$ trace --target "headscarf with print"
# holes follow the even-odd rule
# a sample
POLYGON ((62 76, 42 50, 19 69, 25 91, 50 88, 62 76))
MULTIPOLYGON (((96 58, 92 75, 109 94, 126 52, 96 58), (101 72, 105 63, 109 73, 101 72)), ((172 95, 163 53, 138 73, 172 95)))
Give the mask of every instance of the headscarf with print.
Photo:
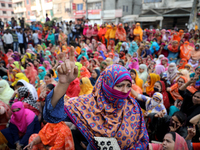
POLYGON ((151 73, 149 74, 150 78, 150 83, 148 83, 149 85, 150 86, 146 87, 146 93, 149 94, 154 91, 154 86, 155 82, 159 81, 158 80, 158 78, 157 74, 153 73, 151 73))
POLYGON ((112 137, 116 138, 119 145, 121 149, 147 149, 149 140, 143 117, 142 112, 139 105, 133 98, 129 97, 130 91, 126 93, 121 92, 114 89, 115 85, 127 79, 131 84, 131 79, 130 74, 123 66, 117 65, 112 65, 108 67, 102 72, 93 90, 92 94, 81 96, 77 98, 73 98, 65 102, 65 111, 67 115, 77 126, 77 127, 85 137, 94 149, 96 148, 94 141, 94 137, 112 137))

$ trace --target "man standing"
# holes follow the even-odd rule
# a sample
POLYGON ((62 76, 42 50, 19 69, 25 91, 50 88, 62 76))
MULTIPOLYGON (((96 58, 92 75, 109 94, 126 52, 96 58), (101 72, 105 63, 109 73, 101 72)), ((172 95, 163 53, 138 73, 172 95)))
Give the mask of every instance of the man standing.
POLYGON ((23 54, 25 53, 23 51, 24 45, 23 41, 24 43, 23 37, 23 33, 21 29, 20 32, 16 32, 18 36, 18 40, 20 49, 20 53, 23 54))
POLYGON ((4 23, 0 17, 0 28, 4 28, 4 23))
POLYGON ((34 31, 33 32, 32 38, 34 42, 34 46, 35 45, 39 44, 38 34, 38 30, 36 30, 34 31))
POLYGON ((19 52, 18 51, 18 44, 19 46, 18 40, 18 36, 15 31, 15 29, 12 30, 13 42, 13 51, 19 52))
POLYGON ((7 31, 9 30, 6 30, 4 35, 3 36, 4 43, 5 47, 5 53, 9 52, 8 51, 8 49, 12 49, 13 39, 12 35, 7 31))
POLYGON ((78 22, 75 26, 76 31, 74 37, 74 39, 72 40, 74 40, 80 36, 81 26, 80 20, 78 20, 78 22))
POLYGON ((46 22, 50 21, 49 16, 48 18, 48 14, 46 14, 46 22))
POLYGON ((72 37, 73 37, 72 31, 73 29, 72 20, 70 20, 69 25, 67 28, 68 35, 67 44, 69 45, 70 42, 72 37))

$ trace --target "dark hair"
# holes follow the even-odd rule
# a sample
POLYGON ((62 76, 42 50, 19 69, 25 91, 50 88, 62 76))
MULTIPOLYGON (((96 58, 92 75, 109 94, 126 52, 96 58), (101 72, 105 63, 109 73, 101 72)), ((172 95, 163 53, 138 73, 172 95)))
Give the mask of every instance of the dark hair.
POLYGON ((54 76, 54 71, 51 69, 49 69, 49 73, 53 76, 54 76))
POLYGON ((155 84, 156 82, 160 84, 161 88, 161 92, 162 91, 162 87, 163 89, 162 84, 160 81, 156 81, 155 84))
POLYGON ((50 79, 52 77, 51 74, 47 74, 44 76, 48 76, 50 79))
POLYGON ((176 133, 174 132, 170 132, 166 134, 171 134, 173 138, 174 143, 176 139, 176 133))
POLYGON ((16 85, 17 86, 24 86, 24 84, 22 82, 18 81, 16 85))
POLYGON ((124 61, 123 60, 119 60, 119 64, 121 62, 124 67, 124 61))
POLYGON ((56 86, 52 84, 48 84, 47 87, 47 88, 51 90, 56 86))
POLYGON ((131 72, 135 74, 136 76, 136 71, 132 69, 130 70, 130 74, 131 72))
POLYGON ((172 116, 176 116, 182 125, 183 124, 184 124, 187 118, 187 117, 183 112, 179 111, 175 112, 172 116))
POLYGON ((82 79, 80 79, 80 83, 83 84, 82 79))

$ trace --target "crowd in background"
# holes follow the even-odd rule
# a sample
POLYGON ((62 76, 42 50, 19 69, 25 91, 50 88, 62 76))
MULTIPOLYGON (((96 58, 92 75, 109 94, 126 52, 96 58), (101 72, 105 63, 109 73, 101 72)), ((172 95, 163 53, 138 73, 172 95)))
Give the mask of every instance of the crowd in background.
POLYGON ((140 23, 132 24, 134 25, 106 23, 101 25, 91 24, 89 19, 65 22, 52 22, 51 26, 46 22, 50 21, 47 14, 45 25, 38 22, 32 22, 30 26, 25 27, 24 19, 17 21, 13 18, 10 25, 1 25, 0 36, 0 120, 0 149, 40 149, 91 150, 107 148, 117 150, 117 146, 122 150, 140 149, 163 150, 195 150, 200 149, 200 53, 200 31, 197 26, 193 30, 175 28, 169 29, 142 29, 140 23), (67 69, 71 71, 66 73, 67 69), (113 145, 116 139, 117 143, 113 145))

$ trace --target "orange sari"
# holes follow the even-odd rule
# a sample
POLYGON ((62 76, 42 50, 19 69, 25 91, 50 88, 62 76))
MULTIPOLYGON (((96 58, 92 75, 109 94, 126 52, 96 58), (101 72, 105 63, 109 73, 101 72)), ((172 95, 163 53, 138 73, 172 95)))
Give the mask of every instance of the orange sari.
POLYGON ((116 34, 115 38, 118 39, 120 40, 118 41, 124 41, 125 43, 126 39, 126 32, 121 23, 118 25, 118 27, 116 33, 116 34))
POLYGON ((193 49, 194 48, 190 46, 188 41, 183 42, 185 43, 180 47, 180 58, 184 58, 188 60, 189 60, 191 56, 191 52, 193 49))
POLYGON ((39 134, 33 134, 29 139, 29 143, 33 141, 37 136, 40 136, 42 143, 38 144, 33 146, 32 150, 39 150, 37 149, 45 150, 44 145, 46 146, 50 146, 50 150, 75 150, 73 139, 71 131, 67 125, 63 122, 58 122, 60 123, 48 123, 40 130, 39 134))
POLYGON ((137 22, 136 27, 133 32, 133 33, 135 36, 134 41, 139 41, 140 43, 143 39, 143 32, 140 26, 140 23, 138 23, 137 22), (139 35, 139 36, 138 37, 138 35, 139 35))

